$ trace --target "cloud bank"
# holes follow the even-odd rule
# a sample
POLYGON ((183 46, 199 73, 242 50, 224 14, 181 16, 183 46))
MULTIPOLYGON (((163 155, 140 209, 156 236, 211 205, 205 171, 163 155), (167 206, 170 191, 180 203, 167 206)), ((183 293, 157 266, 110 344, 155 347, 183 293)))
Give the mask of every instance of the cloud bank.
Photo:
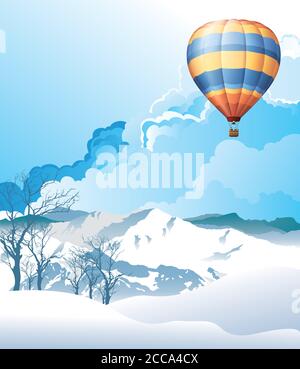
MULTIPOLYGON (((49 165, 34 168, 30 173, 30 177, 35 185, 40 185, 39 180, 57 180, 52 189, 73 188, 80 192, 80 201, 75 206, 79 209, 89 211, 97 210, 118 213, 128 213, 138 208, 149 207, 159 207, 173 214, 185 217, 199 215, 205 213, 225 213, 236 212, 247 218, 261 218, 270 219, 282 216, 292 216, 300 221, 300 171, 298 163, 300 140, 300 110, 299 79, 300 61, 299 40, 293 36, 285 36, 282 42, 283 54, 281 71, 268 96, 260 101, 243 119, 240 126, 241 134, 238 139, 228 139, 227 131, 228 127, 224 118, 193 86, 185 68, 180 68, 180 80, 178 86, 171 89, 154 101, 145 117, 136 125, 127 125, 122 121, 114 123, 109 127, 96 130, 88 143, 87 153, 84 158, 72 164, 60 167, 49 165), (117 155, 126 147, 130 154, 138 153, 148 156, 154 153, 204 154, 205 162, 204 171, 205 175, 203 197, 194 200, 187 199, 187 189, 99 188, 99 178, 104 175, 110 175, 123 168, 124 162, 116 161, 114 165, 107 165, 103 159, 107 154, 117 155), (123 136, 127 131, 139 138, 134 142, 125 142, 123 136), (141 131, 135 131, 138 126, 141 131)), ((5 204, 1 201, 1 210, 5 210, 5 204)))

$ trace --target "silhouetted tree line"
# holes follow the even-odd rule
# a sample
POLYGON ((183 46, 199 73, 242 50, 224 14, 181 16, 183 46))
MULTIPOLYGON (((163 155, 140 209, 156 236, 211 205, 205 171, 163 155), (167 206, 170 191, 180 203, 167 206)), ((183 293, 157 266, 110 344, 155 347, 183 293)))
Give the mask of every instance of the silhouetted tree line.
POLYGON ((85 240, 86 245, 89 247, 89 250, 79 249, 73 248, 67 258, 65 259, 69 270, 67 278, 73 289, 74 293, 78 295, 80 291, 80 286, 84 280, 87 284, 89 298, 93 299, 94 292, 97 291, 101 296, 103 304, 109 304, 113 295, 114 295, 119 284, 119 281, 123 274, 118 272, 115 267, 120 253, 121 244, 118 242, 109 240, 99 235, 85 240))
MULTIPOLYGON (((53 234, 53 227, 47 218, 50 214, 69 211, 78 199, 78 194, 72 189, 52 192, 50 188, 51 183, 39 178, 39 181, 28 176, 23 176, 14 182, 7 183, 0 191, 0 205, 4 205, 6 210, 6 219, 0 222, 0 247, 2 251, 1 260, 11 269, 14 279, 13 291, 21 290, 22 275, 26 277, 28 291, 32 289, 42 290, 44 279, 51 264, 61 258, 56 250, 49 252, 48 247, 53 234), (20 215, 19 208, 21 202, 25 211, 20 215), (41 183, 37 187, 36 183, 41 183)), ((120 254, 120 243, 104 239, 100 235, 84 240, 88 250, 73 248, 67 258, 64 259, 67 269, 66 277, 75 294, 79 294, 81 290, 81 285, 84 280, 88 287, 88 296, 92 299, 96 290, 101 295, 103 304, 109 304, 111 299, 115 292, 119 281, 122 275, 115 270, 115 264, 120 254)))

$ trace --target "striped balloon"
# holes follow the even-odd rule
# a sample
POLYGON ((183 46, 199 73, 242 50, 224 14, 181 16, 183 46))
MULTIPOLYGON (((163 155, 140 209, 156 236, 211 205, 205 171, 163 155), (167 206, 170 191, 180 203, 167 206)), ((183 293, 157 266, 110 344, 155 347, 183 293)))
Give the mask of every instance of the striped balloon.
POLYGON ((196 30, 190 38, 187 54, 187 58, 189 70, 197 86, 220 112, 226 117, 229 122, 238 122, 245 113, 258 101, 271 85, 278 72, 280 61, 280 47, 277 37, 269 28, 258 22, 243 20, 223 20, 208 23, 196 30))

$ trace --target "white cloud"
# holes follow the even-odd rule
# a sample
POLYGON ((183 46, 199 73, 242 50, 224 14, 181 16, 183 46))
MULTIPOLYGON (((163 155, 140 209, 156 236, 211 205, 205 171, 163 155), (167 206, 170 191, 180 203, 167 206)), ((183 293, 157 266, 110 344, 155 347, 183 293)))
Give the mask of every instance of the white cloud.
POLYGON ((300 190, 297 184, 300 173, 299 169, 297 151, 300 144, 300 134, 294 134, 285 137, 281 140, 277 142, 268 144, 261 150, 249 147, 238 141, 225 140, 216 147, 215 154, 206 166, 205 171, 206 184, 216 181, 219 181, 224 187, 232 189, 237 197, 246 199, 250 202, 257 202, 262 193, 269 195, 278 192, 282 192, 297 201, 300 201, 300 190))
POLYGON ((186 127, 187 124, 200 123, 206 120, 208 114, 212 107, 212 104, 202 96, 188 72, 187 66, 181 66, 178 68, 179 74, 179 81, 178 86, 171 89, 154 101, 150 108, 150 116, 142 121, 141 126, 141 137, 142 147, 144 147, 153 152, 156 139, 161 136, 178 138, 178 130, 182 127, 186 127))
POLYGON ((281 40, 280 45, 281 45, 281 49, 282 57, 289 57, 293 59, 299 58, 300 56, 300 42, 299 38, 294 35, 284 35, 281 40))
POLYGON ((172 88, 170 89, 160 97, 155 100, 150 107, 149 112, 151 114, 156 114, 158 111, 162 111, 166 110, 166 105, 169 106, 169 101, 170 99, 174 101, 174 99, 177 99, 176 103, 178 102, 180 105, 182 102, 183 96, 180 95, 183 93, 182 83, 183 77, 183 73, 182 66, 179 66, 178 69, 179 78, 179 82, 178 87, 172 88))
POLYGON ((271 91, 267 91, 267 92, 264 96, 264 100, 269 104, 273 105, 274 107, 277 106, 286 104, 289 105, 297 104, 300 102, 300 98, 299 100, 289 100, 285 98, 275 97, 273 97, 272 93, 272 89, 271 91))
POLYGON ((154 114, 156 110, 156 107, 159 106, 163 105, 168 100, 170 96, 178 95, 180 92, 181 91, 177 88, 173 88, 169 90, 164 94, 160 97, 154 101, 149 110, 150 115, 151 114, 154 114))
POLYGON ((299 88, 300 82, 300 39, 293 35, 284 35, 282 38, 280 43, 282 56, 281 63, 278 74, 274 82, 264 97, 264 100, 273 105, 288 104, 296 104, 300 102, 300 92, 299 88))
POLYGON ((188 102, 188 97, 193 97, 198 90, 192 78, 189 73, 186 65, 180 65, 178 68, 178 86, 171 88, 165 93, 154 101, 150 107, 149 112, 152 115, 156 116, 163 113, 167 110, 172 106, 178 106, 188 102))
POLYGON ((206 101, 204 108, 200 114, 200 121, 204 121, 207 117, 207 115, 212 107, 212 103, 211 105, 210 101, 206 101))
POLYGON ((190 114, 182 114, 177 112, 171 111, 167 111, 158 117, 152 120, 147 119, 142 122, 142 135, 141 139, 145 146, 149 151, 153 151, 155 143, 158 137, 164 136, 178 138, 178 129, 182 126, 187 123, 201 123, 205 118, 207 110, 206 106, 202 113, 204 114, 200 113, 200 118, 190 114), (147 124, 149 127, 145 128, 147 124))

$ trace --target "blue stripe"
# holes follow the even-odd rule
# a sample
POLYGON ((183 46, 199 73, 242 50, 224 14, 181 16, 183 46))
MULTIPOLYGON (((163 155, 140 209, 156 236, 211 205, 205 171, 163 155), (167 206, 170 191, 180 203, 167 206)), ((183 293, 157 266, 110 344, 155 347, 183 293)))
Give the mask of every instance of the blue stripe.
POLYGON ((253 46, 248 46, 232 44, 233 45, 220 46, 222 45, 216 45, 200 49, 194 50, 196 49, 190 49, 189 48, 187 57, 188 63, 194 58, 210 52, 231 51, 245 51, 254 52, 270 56, 274 59, 279 62, 281 60, 279 59, 277 54, 266 49, 253 46))
POLYGON ((246 51, 255 52, 267 55, 273 58, 280 63, 280 47, 274 40, 257 34, 232 32, 221 34, 213 34, 200 38, 196 39, 188 46, 187 55, 188 64, 193 58, 210 52, 229 51, 246 51))
POLYGON ((205 94, 209 92, 225 88, 245 88, 252 91, 255 90, 262 94, 266 91, 273 82, 273 78, 262 72, 259 72, 247 69, 219 69, 212 71, 203 73, 200 75, 194 78, 194 80, 200 90, 205 94))

